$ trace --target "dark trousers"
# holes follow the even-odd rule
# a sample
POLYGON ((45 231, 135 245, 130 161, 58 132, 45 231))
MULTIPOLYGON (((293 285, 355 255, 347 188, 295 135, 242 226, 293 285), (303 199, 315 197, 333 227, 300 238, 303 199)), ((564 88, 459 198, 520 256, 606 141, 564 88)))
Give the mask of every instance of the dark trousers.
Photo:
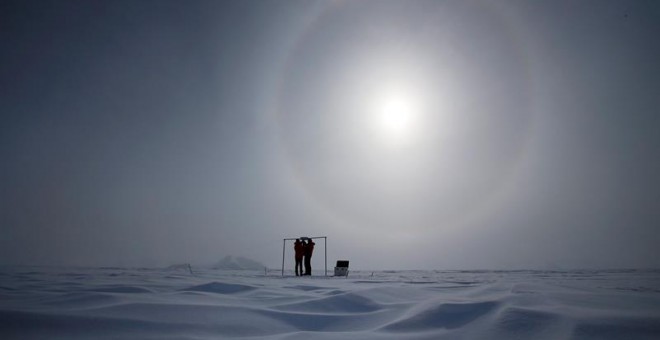
POLYGON ((311 275, 312 268, 311 267, 311 255, 308 255, 304 257, 305 267, 305 271, 304 275, 311 275))
POLYGON ((296 256, 295 261, 295 272, 296 276, 304 275, 303 274, 303 267, 302 263, 303 261, 302 257, 298 258, 296 256))

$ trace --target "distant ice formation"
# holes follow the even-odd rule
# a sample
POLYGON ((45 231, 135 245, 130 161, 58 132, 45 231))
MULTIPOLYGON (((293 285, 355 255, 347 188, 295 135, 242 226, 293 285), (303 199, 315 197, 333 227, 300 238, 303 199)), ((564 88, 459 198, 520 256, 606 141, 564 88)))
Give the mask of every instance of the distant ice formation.
POLYGON ((226 256, 212 267, 213 269, 234 270, 263 270, 266 266, 254 260, 248 258, 242 257, 238 257, 226 256))

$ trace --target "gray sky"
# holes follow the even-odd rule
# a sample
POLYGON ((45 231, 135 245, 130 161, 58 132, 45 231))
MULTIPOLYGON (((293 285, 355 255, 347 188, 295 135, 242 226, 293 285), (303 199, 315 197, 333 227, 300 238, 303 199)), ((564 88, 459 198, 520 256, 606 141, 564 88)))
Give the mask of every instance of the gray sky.
MULTIPOLYGON (((237 1, 233 2, 129 1, 1 1, 0 6, 0 163, 0 264, 107 265, 146 266, 184 262, 212 263, 227 255, 247 256, 274 268, 280 265, 283 237, 328 235, 328 260, 349 259, 354 269, 415 269, 660 267, 660 40, 660 4, 656 1, 237 1)), ((324 248, 319 243, 314 259, 317 268, 324 248)))

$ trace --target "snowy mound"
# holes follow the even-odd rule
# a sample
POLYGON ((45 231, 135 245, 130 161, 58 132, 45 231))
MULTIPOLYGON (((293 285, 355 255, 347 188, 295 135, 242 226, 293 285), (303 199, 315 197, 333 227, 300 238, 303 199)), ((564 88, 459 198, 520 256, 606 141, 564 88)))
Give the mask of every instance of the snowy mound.
POLYGON ((262 270, 266 267, 262 264, 254 260, 243 257, 238 257, 234 258, 231 256, 226 256, 212 267, 214 269, 231 270, 262 270))
POLYGON ((322 277, 266 276, 251 272, 200 270, 191 275, 172 275, 168 269, 132 269, 110 268, 88 269, 24 269, 18 267, 0 270, 0 339, 221 339, 225 338, 274 339, 604 339, 659 339, 660 332, 660 271, 539 272, 535 271, 489 272, 485 271, 461 272, 396 271, 365 273, 354 271, 349 278, 322 277))
POLYGON ((248 285, 234 284, 218 282, 213 282, 209 283, 186 288, 181 290, 188 291, 194 291, 215 293, 224 294, 230 294, 242 292, 247 291, 254 289, 254 288, 248 285))

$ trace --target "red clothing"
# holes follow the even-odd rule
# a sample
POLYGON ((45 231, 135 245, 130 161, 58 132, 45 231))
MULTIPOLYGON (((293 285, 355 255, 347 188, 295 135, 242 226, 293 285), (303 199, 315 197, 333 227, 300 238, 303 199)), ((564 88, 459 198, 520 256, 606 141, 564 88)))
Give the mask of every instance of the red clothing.
POLYGON ((304 253, 303 244, 299 242, 300 243, 294 243, 295 258, 297 259, 301 259, 303 257, 304 253))
POLYGON ((305 250, 304 252, 306 256, 311 257, 313 252, 315 243, 314 242, 310 240, 306 245, 305 250))

